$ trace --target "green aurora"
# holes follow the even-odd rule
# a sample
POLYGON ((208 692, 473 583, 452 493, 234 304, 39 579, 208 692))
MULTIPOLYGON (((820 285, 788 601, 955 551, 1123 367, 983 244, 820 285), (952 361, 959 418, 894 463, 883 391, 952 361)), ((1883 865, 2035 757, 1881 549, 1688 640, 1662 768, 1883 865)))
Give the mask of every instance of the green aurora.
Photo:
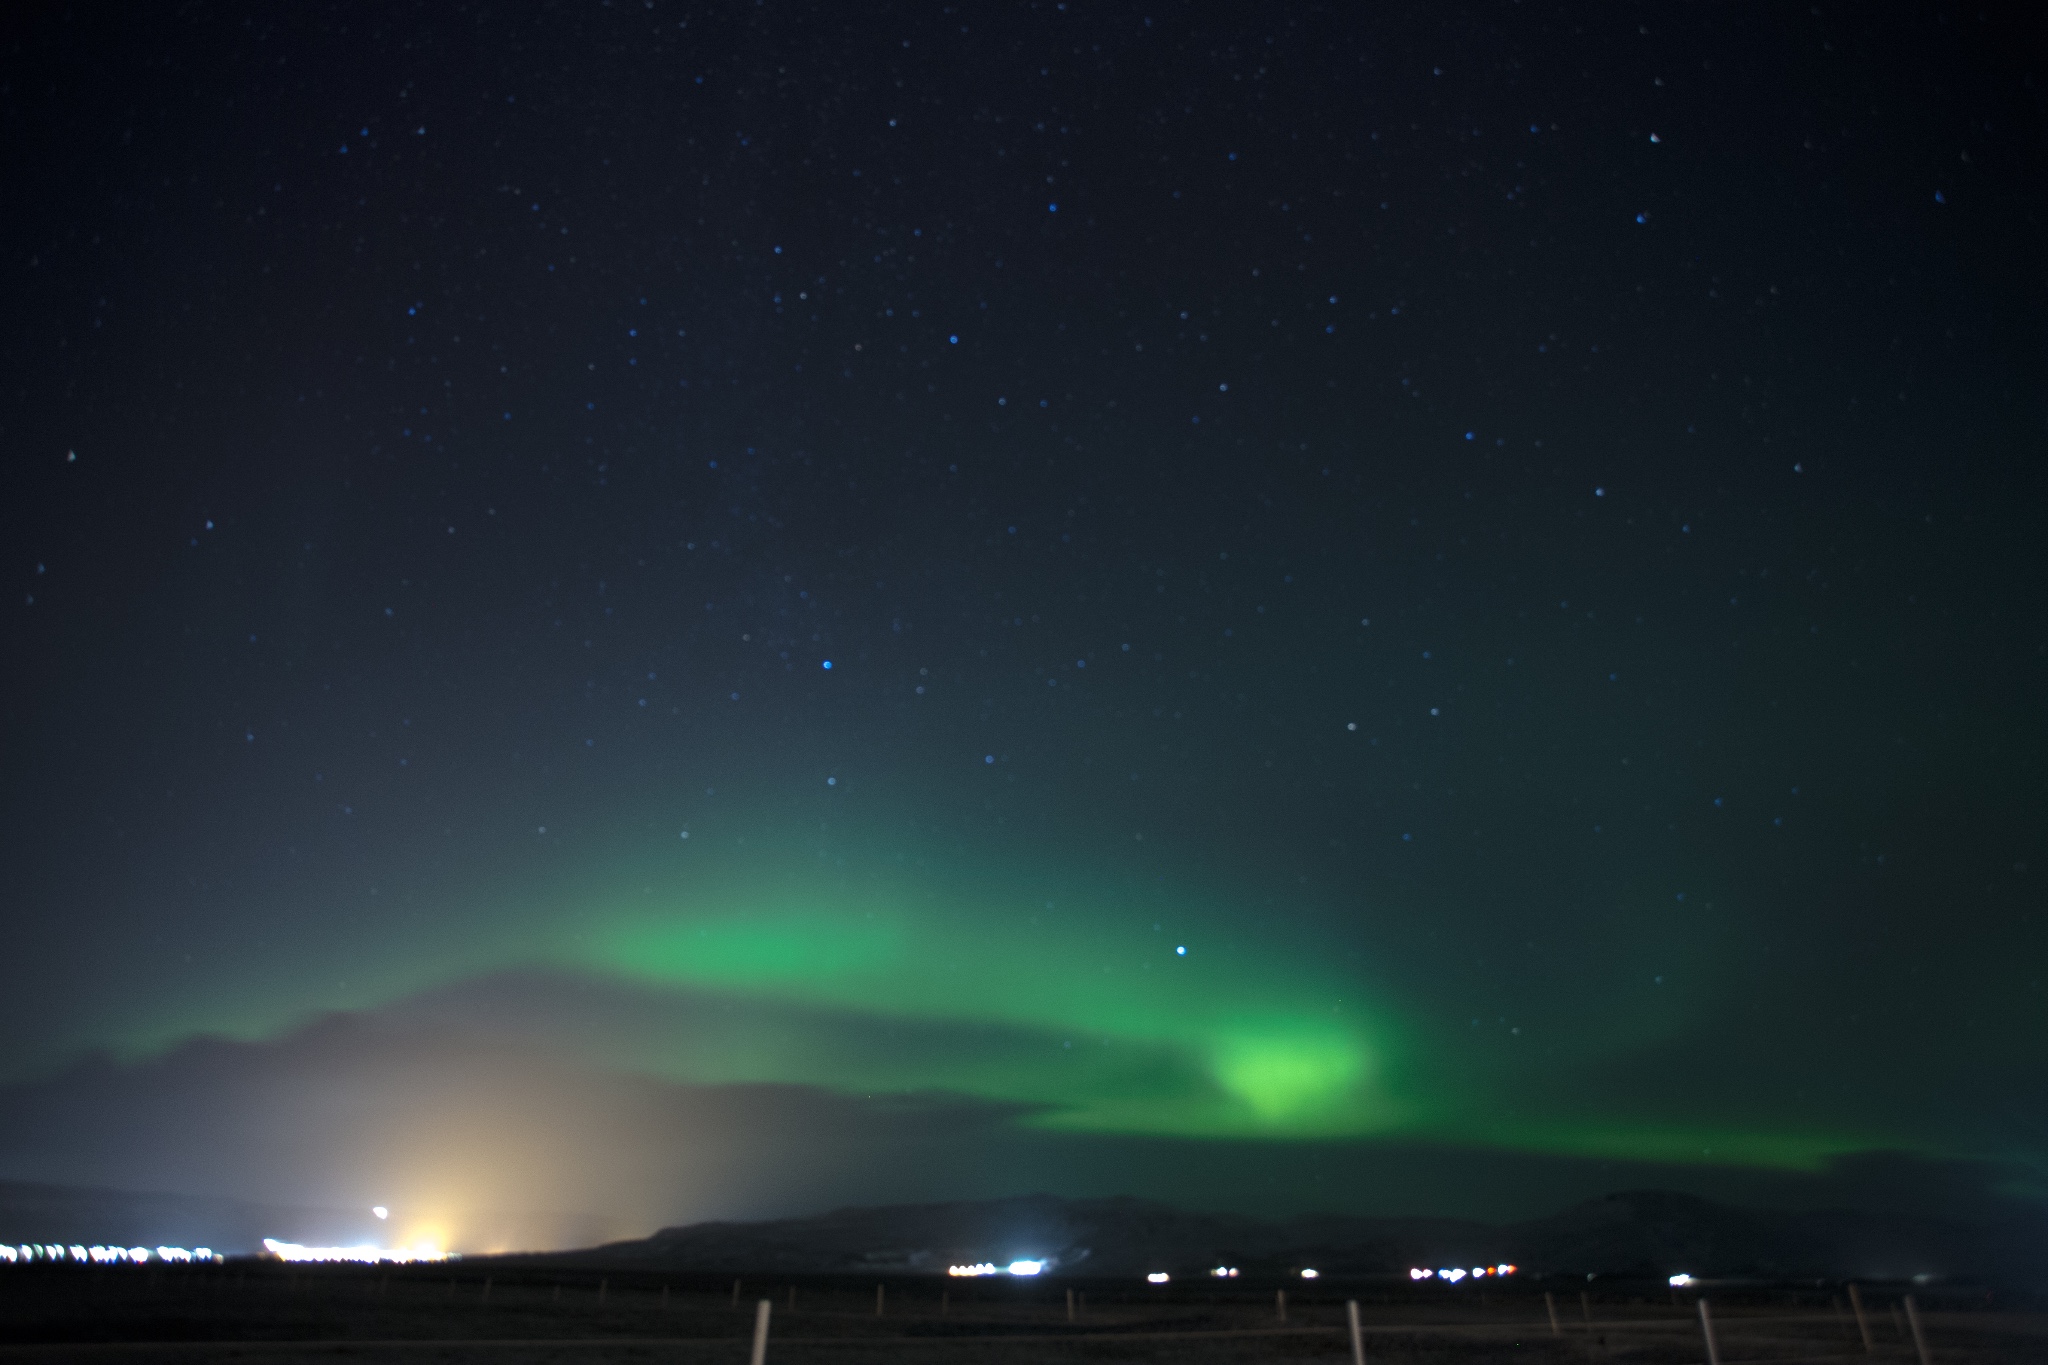
POLYGON ((238 1132, 294 1200, 336 1166, 266 1123, 382 1089, 379 1142, 434 1113, 456 1170, 480 1113, 507 1144, 600 1093, 553 1163, 506 1161, 492 1198, 517 1199, 601 1141, 716 1188, 719 1140, 821 1176, 805 1200, 1039 1188, 1303 1208, 1506 1209, 1498 1189, 1457 1196, 1478 1166, 1529 1174, 1512 1207, 1624 1187, 1783 1191, 1880 1159, 2048 1171, 2048 679, 2036 91, 1932 70, 1926 52, 1984 26, 1891 27, 1892 58, 1801 9, 1772 39, 1701 16, 1557 27, 1511 6, 1497 25, 1333 7, 1188 15, 1030 5, 975 19, 740 6, 649 36, 623 8, 569 7, 431 42, 400 23, 338 41, 326 10, 255 29, 178 9, 105 27, 58 12, 16 51, 17 291, 0 425, 20 468, 0 514, 16 552, 7 613, 0 1092, 24 1106, 102 1084, 75 1131, 145 1135, 120 1159, 27 1124, 0 1176, 136 1189, 199 1188, 153 1135, 202 1110, 219 1124, 181 1147, 212 1160, 238 1132), (541 1084, 471 1095, 460 1059, 484 1054, 541 1084))
MULTIPOLYGON (((934 885, 885 875, 860 880, 841 875, 764 887, 735 877, 668 897, 597 915, 559 960, 593 973, 912 1026, 895 1047, 851 1054, 812 1035, 715 1061, 709 1071, 650 1055, 645 1063, 678 1079, 794 1082, 859 1091, 946 1090, 1030 1107, 1032 1122, 1077 1131, 1224 1138, 1422 1136, 1458 1144, 1661 1161, 1731 1163, 1801 1170, 1882 1139, 1701 1123, 1688 1114, 1659 1125, 1617 1112, 1608 1124, 1529 1107, 1463 1048, 1438 1042, 1428 1009, 1348 963, 1356 954, 1268 928, 1247 933, 1213 891, 1173 902, 1179 933, 1166 933, 1157 904, 1093 904, 1086 895, 1049 902, 956 876, 934 885)), ((1652 1040, 1639 1033, 1579 1039, 1578 1065, 1604 1050, 1640 1048, 1652 1040)))
MULTIPOLYGON (((1790 1127, 1761 1113, 1733 1122, 1689 1106, 1589 1092, 1582 1078, 1619 1058, 1681 1042, 1696 1021, 1682 1004, 1617 1029, 1610 999, 1572 1025, 1560 1020, 1540 1061, 1479 1052, 1428 995, 1401 988, 1394 953, 1354 927, 1311 933, 1302 917, 1246 917, 1253 890, 1210 881, 1179 886, 1114 865, 1065 865, 1056 877, 872 832, 835 838, 829 859, 815 841, 702 837, 661 854, 600 858, 633 871, 497 892, 529 908, 487 932, 482 910, 456 915, 400 952, 356 947, 349 990, 271 973, 268 991, 242 987, 208 1007, 139 1015, 122 1052, 155 1053, 197 1033, 274 1038, 322 1009, 378 1009, 501 972, 555 973, 658 999, 725 1001, 746 1011, 747 1024, 709 1035, 700 1025, 583 1039, 593 1063, 690 1084, 801 1084, 849 1094, 951 1093, 1016 1107, 1021 1122, 1058 1131, 1214 1140, 1392 1138, 1586 1157, 1811 1171, 1840 1153, 1905 1145, 1894 1132, 1790 1127)), ((760 808, 734 828, 787 828, 787 813, 760 808)))

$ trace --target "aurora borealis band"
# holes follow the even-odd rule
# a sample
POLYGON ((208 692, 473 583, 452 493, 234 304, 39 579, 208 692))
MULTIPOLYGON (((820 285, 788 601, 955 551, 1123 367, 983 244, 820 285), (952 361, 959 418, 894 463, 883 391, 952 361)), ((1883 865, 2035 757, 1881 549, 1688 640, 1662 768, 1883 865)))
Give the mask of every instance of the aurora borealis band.
POLYGON ((1203 8, 676 5, 61 15, 26 20, 7 57, 8 182, 6 352, 6 910, 0 928, 6 1094, 47 1116, 0 1137, 0 1177, 361 1204, 439 1199, 449 1237, 477 1210, 536 1208, 645 1221, 895 1195, 1131 1191, 1215 1206, 1510 1212, 1626 1179, 1771 1197, 1874 1158, 1980 1170, 2006 1193, 2039 1194, 2044 1149, 2042 443, 2039 95, 1995 31, 1924 17, 1779 16, 1732 33, 1718 16, 1203 8), (600 1143, 661 1190, 568 1175, 600 1143), (1473 1162, 1514 1173, 1463 1189, 1473 1162))

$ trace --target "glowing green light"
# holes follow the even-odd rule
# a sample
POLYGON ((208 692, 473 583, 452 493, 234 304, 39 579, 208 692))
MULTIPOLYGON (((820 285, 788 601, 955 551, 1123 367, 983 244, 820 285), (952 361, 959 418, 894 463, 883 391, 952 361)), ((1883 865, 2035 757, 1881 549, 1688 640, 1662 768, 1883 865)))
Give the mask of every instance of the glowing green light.
POLYGON ((1325 1116, 1352 1093, 1367 1071, 1366 1052, 1357 1040, 1329 1030, 1306 1030, 1294 1021, 1280 1020, 1267 1027, 1228 1033, 1216 1040, 1213 1049, 1215 1074, 1225 1089, 1244 1100, 1262 1121, 1278 1126, 1325 1116))
MULTIPOLYGON (((956 1055, 923 1032, 899 1037, 887 1054, 821 1064, 838 1050, 802 1044, 747 1050, 760 1078, 842 1085, 940 1086, 1040 1107, 1038 1122, 1065 1128, 1140 1132, 1300 1134, 1365 1131, 1383 1126, 1390 1102, 1372 1091, 1376 1050, 1364 1009, 1332 1015, 1358 986, 1289 954, 1285 943, 1217 944, 1217 951, 1190 956, 1148 922, 1151 911, 1110 902, 1070 906, 1065 914, 1033 913, 1015 892, 981 884, 899 882, 858 887, 793 880, 765 888, 758 878, 745 888, 705 889, 601 918, 602 928, 571 950, 589 968, 675 988, 698 988, 847 1011, 860 1018, 903 1021, 980 1040, 956 1055)), ((1179 913, 1220 921, 1226 908, 1203 905, 1179 913)))
POLYGON ((207 999, 204 1009, 125 1020, 116 1045, 129 1057, 205 1031, 253 1040, 276 1035, 322 1009, 377 1007, 498 973, 581 974, 626 1002, 610 1022, 568 1021, 571 1043, 598 1065, 694 1084, 788 1083, 863 1095, 951 1094, 1010 1106, 1016 1122, 1060 1132, 1305 1140, 1397 1135, 1451 1145, 1642 1161, 1809 1170, 1885 1139, 1813 1132, 1754 1116, 1707 1122, 1688 1112, 1647 1114, 1626 1095, 1593 1096, 1550 1083, 1671 1037, 1688 1019, 1674 996, 1619 1036, 1594 1017, 1576 1037, 1552 1024, 1540 1061, 1503 1033, 1482 1034, 1440 1017, 1436 1001, 1399 995, 1373 958, 1369 922, 1319 934, 1304 915, 1251 910, 1226 887, 974 864, 888 853, 823 863, 815 848, 748 846, 714 855, 695 839, 687 849, 610 868, 608 884, 492 892, 520 912, 486 923, 483 904, 424 927, 401 953, 365 944, 345 999, 282 972, 207 999))
POLYGON ((827 914, 796 912, 770 916, 646 921, 630 924, 607 935, 600 955, 606 964, 629 974, 656 979, 742 987, 770 987, 781 984, 820 989, 826 982, 902 963, 901 939, 893 923, 852 922, 827 914))

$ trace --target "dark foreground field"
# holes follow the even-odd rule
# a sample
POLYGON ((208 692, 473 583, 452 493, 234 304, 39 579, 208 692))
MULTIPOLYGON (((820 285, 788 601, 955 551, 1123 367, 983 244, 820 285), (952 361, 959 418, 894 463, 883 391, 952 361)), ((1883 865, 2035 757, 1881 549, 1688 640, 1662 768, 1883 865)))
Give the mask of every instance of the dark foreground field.
MULTIPOLYGON (((1279 1320, 1273 1287, 1177 1285, 1157 1290, 1100 1284, 887 1281, 878 1317, 875 1280, 745 1281, 735 1302, 732 1282, 473 1261, 430 1268, 289 1267, 267 1262, 208 1267, 0 1269, 0 1360, 230 1361, 248 1365, 309 1361, 490 1362, 494 1365, 668 1361, 694 1365, 746 1365, 757 1300, 773 1303, 768 1365, 1350 1365, 1343 1299, 1359 1297, 1370 1365, 1586 1362, 1698 1362, 1707 1358, 1695 1304, 1654 1288, 1587 1296, 1560 1288, 1556 1334, 1540 1287, 1422 1294, 1379 1286, 1290 1287, 1286 1322, 1279 1320), (1076 1290, 1074 1318, 1068 1319, 1067 1288, 1076 1290)), ((1711 1293, 1721 1362, 1918 1361, 1897 1292, 1873 1286, 1864 1293, 1873 1350, 1869 1355, 1838 1291, 1746 1288, 1711 1293)), ((1984 1297, 1922 1293, 1922 1320, 1931 1359, 1949 1365, 2048 1361, 2048 1314, 2003 1308, 1984 1297)))

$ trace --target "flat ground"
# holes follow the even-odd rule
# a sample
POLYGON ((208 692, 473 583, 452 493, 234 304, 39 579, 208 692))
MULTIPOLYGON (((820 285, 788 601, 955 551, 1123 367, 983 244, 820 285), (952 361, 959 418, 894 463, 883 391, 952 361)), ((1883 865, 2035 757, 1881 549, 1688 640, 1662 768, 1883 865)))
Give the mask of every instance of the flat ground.
MULTIPOLYGON (((773 1303, 768 1365, 1350 1365, 1344 1298, 1359 1298, 1369 1365, 1594 1365, 1677 1365, 1706 1359, 1696 1307, 1652 1288, 1581 1298, 1576 1290, 1558 1292, 1556 1334, 1540 1287, 1428 1294, 1379 1286, 1290 1286, 1287 1321, 1279 1320, 1273 1287, 1177 1285, 1154 1291, 1126 1285, 886 1280, 878 1317, 874 1279, 763 1279, 743 1282, 735 1300, 731 1280, 475 1261, 426 1268, 288 1267, 272 1263, 156 1268, 0 1267, 0 1361, 227 1361, 242 1365, 385 1361, 603 1365, 629 1361, 746 1365, 757 1300, 773 1303), (1066 1289, 1076 1290, 1075 1316, 1068 1319, 1066 1289)), ((1897 1292, 1874 1287, 1864 1294, 1873 1349, 1868 1355, 1846 1305, 1828 1291, 1748 1288, 1711 1294, 1722 1365, 1756 1362, 1918 1362, 1897 1292)), ((1984 1295, 1924 1294, 1922 1317, 1931 1358, 1943 1365, 1997 1365, 2048 1360, 2048 1314, 2005 1308, 1984 1295)))

